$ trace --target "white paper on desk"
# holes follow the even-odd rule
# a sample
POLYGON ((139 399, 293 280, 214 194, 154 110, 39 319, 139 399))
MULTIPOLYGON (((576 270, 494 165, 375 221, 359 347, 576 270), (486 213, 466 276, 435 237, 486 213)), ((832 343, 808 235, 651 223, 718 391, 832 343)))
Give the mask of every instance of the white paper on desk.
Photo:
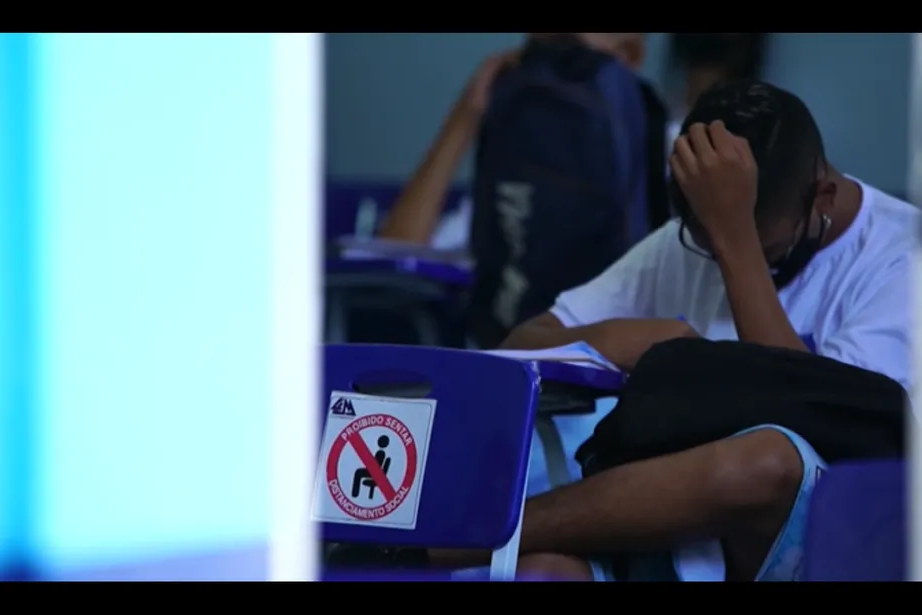
POLYGON ((564 346, 535 350, 499 350, 485 351, 491 354, 526 361, 538 361, 561 362, 614 371, 620 371, 596 350, 584 342, 578 342, 564 346))
POLYGON ((470 257, 465 250, 440 250, 410 242, 374 238, 342 237, 337 240, 340 255, 344 258, 353 259, 375 259, 384 257, 395 258, 417 258, 431 261, 448 263, 458 266, 471 266, 471 261, 470 257))

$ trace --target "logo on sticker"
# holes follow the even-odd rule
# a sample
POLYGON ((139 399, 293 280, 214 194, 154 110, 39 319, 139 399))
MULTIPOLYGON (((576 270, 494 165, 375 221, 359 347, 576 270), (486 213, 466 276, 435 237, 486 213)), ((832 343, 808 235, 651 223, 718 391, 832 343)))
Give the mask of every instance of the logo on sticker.
POLYGON ((356 414, 351 400, 341 397, 334 402, 330 409, 331 415, 342 416, 347 416, 354 417, 356 414))

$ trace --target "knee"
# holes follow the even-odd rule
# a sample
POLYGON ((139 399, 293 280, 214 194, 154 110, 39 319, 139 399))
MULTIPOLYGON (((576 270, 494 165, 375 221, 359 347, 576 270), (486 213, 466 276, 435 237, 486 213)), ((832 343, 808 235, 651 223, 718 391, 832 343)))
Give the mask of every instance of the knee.
POLYGON ((568 581, 589 581, 593 579, 592 569, 586 561, 577 557, 547 553, 524 555, 519 559, 517 569, 519 578, 535 580, 568 581))
POLYGON ((775 429, 763 429, 724 440, 715 445, 713 460, 713 484, 717 497, 730 508, 738 511, 767 512, 779 512, 786 516, 800 489, 803 476, 803 463, 799 452, 787 436, 775 429))

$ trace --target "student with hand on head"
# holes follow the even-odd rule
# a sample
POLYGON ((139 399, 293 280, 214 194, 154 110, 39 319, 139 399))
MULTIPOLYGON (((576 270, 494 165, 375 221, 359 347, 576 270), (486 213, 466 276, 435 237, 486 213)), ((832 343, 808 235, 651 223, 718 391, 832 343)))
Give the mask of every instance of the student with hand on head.
POLYGON ((885 374, 908 387, 908 273, 912 250, 918 247, 916 227, 919 210, 835 169, 827 162, 819 130, 808 109, 795 95, 765 83, 745 80, 714 88, 702 96, 687 118, 670 160, 675 207, 680 217, 657 230, 595 280, 562 294, 550 312, 522 325, 507 341, 508 346, 539 348, 582 339, 596 346, 616 364, 629 369, 650 345, 667 338, 699 334, 712 339, 738 339, 767 345, 807 350, 801 337, 813 335, 818 353, 885 374), (687 322, 675 320, 682 313, 687 322))
MULTIPOLYGON (((802 337, 813 336, 817 354, 885 375, 910 388, 911 264, 919 248, 918 229, 922 212, 838 170, 827 162, 819 129, 804 103, 792 94, 763 82, 743 81, 718 86, 701 95, 686 120, 670 160, 679 219, 665 224, 594 280, 561 294, 551 311, 519 327, 504 344, 511 348, 544 348, 585 340, 616 364, 629 370, 652 344, 684 336, 734 340, 810 352, 802 337)), ((798 580, 802 563, 806 511, 816 478, 826 464, 804 439, 784 427, 763 424, 725 439, 680 452, 617 466, 526 501, 521 540, 520 572, 576 580, 613 580, 613 556, 669 549, 671 572, 682 568, 683 557, 705 541, 729 580, 798 580)), ((460 567, 485 564, 489 553, 432 550, 415 553, 430 566, 460 567)))
MULTIPOLYGON (((378 234, 382 238, 419 243, 428 243, 438 249, 461 249, 467 245, 471 221, 471 203, 467 200, 458 211, 442 216, 444 201, 457 173, 458 168, 477 136, 481 118, 490 102, 490 89, 494 80, 505 69, 515 65, 521 52, 519 48, 493 55, 480 65, 449 113, 432 145, 385 219, 378 234)), ((644 36, 639 33, 577 33, 577 37, 587 46, 613 55, 628 67, 638 70, 643 61, 645 51, 644 36)), ((527 42, 555 36, 548 33, 529 33, 527 42)))

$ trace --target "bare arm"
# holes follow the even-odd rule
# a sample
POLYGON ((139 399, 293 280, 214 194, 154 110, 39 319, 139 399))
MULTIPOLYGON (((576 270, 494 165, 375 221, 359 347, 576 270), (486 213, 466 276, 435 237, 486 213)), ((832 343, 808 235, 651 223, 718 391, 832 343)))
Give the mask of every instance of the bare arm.
POLYGON ((390 211, 379 232, 380 237, 424 244, 429 242, 441 216, 445 198, 455 177, 458 168, 476 135, 482 115, 489 102, 489 90, 497 74, 504 68, 515 62, 519 52, 512 50, 490 57, 479 68, 450 112, 428 152, 390 211))
POLYGON ((474 137, 480 118, 459 102, 452 110, 422 162, 390 211, 379 233, 381 237, 424 244, 428 243, 441 215, 446 194, 449 190, 458 168, 474 137))
POLYGON ((759 244, 759 240, 753 224, 752 233, 748 237, 744 234, 731 241, 715 243, 717 258, 726 287, 728 297, 739 339, 743 341, 807 352, 808 348, 793 328, 781 304, 767 264, 759 244))
POLYGON ((682 337, 697 337, 697 333, 683 321, 672 319, 611 319, 589 325, 567 328, 552 314, 545 313, 517 327, 502 344, 503 349, 533 349, 550 348, 580 341, 587 342, 618 367, 627 370, 633 369, 640 357, 655 344, 682 337))

